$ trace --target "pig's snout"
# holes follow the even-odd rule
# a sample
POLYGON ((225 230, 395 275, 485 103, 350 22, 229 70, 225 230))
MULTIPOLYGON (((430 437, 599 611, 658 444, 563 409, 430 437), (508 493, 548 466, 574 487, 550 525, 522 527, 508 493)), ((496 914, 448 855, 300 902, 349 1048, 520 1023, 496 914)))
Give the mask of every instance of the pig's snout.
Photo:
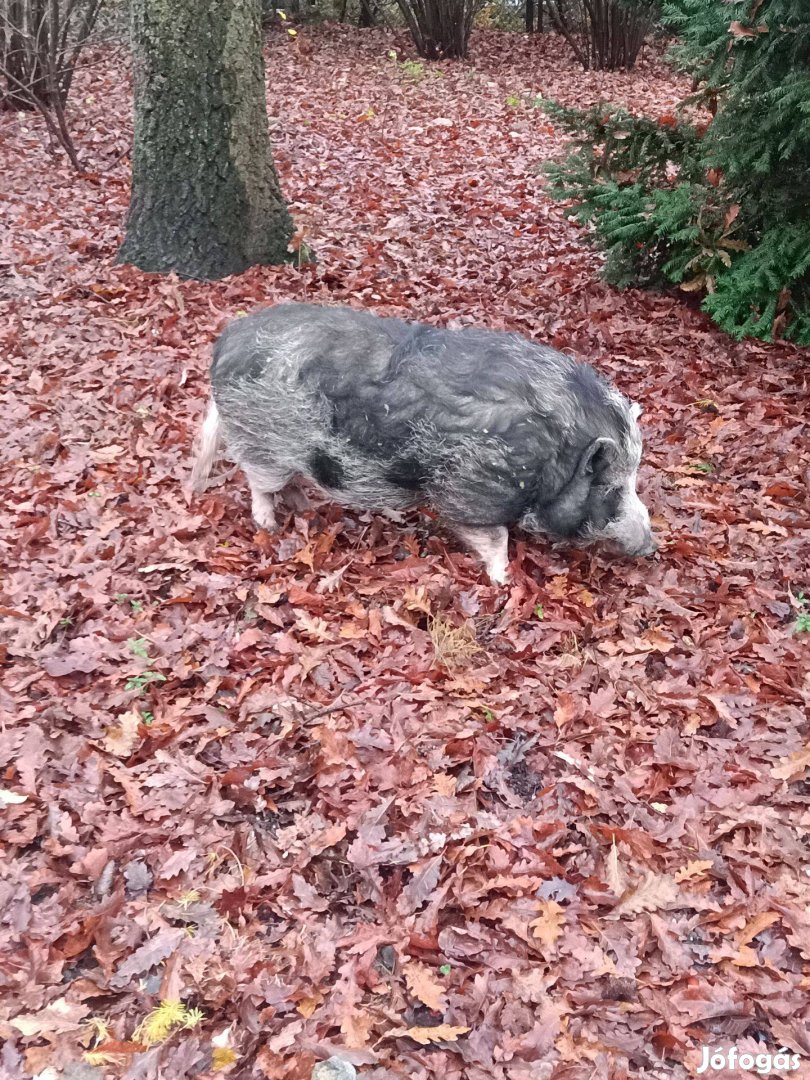
POLYGON ((648 557, 654 554, 659 548, 653 536, 648 510, 635 491, 635 483, 628 485, 628 490, 622 505, 622 514, 606 528, 605 534, 624 555, 633 558, 648 557))

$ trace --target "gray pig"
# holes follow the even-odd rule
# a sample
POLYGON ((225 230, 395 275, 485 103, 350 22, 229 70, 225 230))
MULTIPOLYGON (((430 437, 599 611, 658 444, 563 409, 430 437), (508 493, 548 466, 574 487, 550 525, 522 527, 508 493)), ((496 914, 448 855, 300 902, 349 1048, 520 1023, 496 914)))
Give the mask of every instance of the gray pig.
POLYGON ((637 420, 640 411, 590 367, 517 334, 474 329, 446 330, 340 307, 286 304, 256 311, 229 324, 215 344, 211 370, 212 398, 203 424, 192 481, 197 491, 205 486, 222 438, 229 456, 243 468, 251 490, 253 517, 262 528, 276 529, 273 496, 297 477, 311 481, 337 502, 368 510, 400 509, 429 504, 482 559, 493 582, 507 581, 509 525, 583 544, 603 539, 628 556, 650 555, 655 551, 648 512, 635 491, 642 444, 637 420))

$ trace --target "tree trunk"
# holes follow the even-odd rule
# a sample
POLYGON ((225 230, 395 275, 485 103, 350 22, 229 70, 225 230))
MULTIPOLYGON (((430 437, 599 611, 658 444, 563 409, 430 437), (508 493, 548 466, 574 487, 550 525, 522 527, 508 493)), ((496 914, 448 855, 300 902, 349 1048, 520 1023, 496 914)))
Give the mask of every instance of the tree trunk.
POLYGON ((360 0, 359 6, 358 25, 359 28, 367 28, 372 27, 375 23, 374 11, 371 6, 371 0, 360 0))
POLYGON ((525 0, 525 29, 527 33, 533 33, 535 29, 535 5, 534 0, 525 0))
POLYGON ((135 129, 131 199, 125 239, 117 259, 150 271, 173 271, 190 278, 213 279, 240 272, 252 265, 286 262, 293 225, 280 191, 269 142, 260 29, 260 0, 132 0, 132 25, 135 62, 135 129))

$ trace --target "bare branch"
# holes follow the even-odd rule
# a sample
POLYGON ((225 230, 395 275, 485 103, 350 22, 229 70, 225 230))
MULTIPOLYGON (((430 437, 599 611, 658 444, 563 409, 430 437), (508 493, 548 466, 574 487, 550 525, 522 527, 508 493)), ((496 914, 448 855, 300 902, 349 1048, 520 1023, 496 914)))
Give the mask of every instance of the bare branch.
POLYGON ((103 0, 0 0, 0 107, 35 110, 42 116, 53 143, 61 146, 76 169, 81 168, 67 124, 66 105, 76 65, 95 25, 103 0))

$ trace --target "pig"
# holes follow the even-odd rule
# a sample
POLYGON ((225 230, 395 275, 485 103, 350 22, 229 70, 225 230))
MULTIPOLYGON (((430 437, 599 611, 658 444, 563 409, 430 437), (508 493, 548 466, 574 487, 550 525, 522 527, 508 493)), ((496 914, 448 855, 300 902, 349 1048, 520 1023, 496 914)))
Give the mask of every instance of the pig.
POLYGON ((199 491, 205 487, 221 443, 248 478, 255 522, 269 531, 277 528, 273 496, 294 481, 309 481, 338 503, 366 510, 400 510, 427 505, 480 557, 491 580, 500 585, 508 580, 508 531, 511 526, 582 546, 603 540, 626 556, 648 556, 656 550, 647 509, 636 492, 642 445, 638 421, 640 410, 586 364, 516 333, 469 328, 443 329, 339 306, 288 303, 257 310, 228 324, 215 344, 211 369, 211 398, 201 431, 191 484, 199 491))

